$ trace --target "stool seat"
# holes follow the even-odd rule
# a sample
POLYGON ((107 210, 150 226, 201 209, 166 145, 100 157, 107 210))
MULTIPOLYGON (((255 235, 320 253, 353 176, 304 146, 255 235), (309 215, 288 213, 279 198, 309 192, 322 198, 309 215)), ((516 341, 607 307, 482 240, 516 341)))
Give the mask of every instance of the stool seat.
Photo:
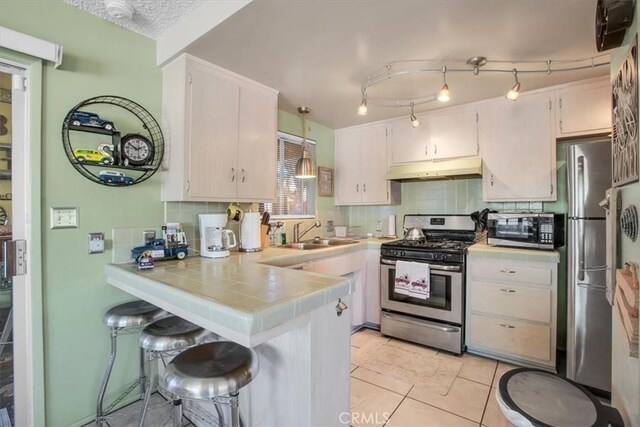
POLYGON ((181 398, 194 399, 210 399, 214 397, 233 393, 249 383, 257 375, 259 368, 259 361, 257 355, 253 350, 231 342, 223 341, 204 344, 185 350, 171 361, 167 367, 163 379, 163 387, 174 395, 181 398))
POLYGON ((201 342, 211 333, 203 328, 179 317, 175 316, 170 316, 156 321, 148 325, 142 330, 139 340, 140 346, 146 350, 157 352, 171 351, 185 348, 193 346, 201 342))
POLYGON ((105 314, 103 318, 106 325, 110 327, 116 327, 121 328, 143 326, 160 319, 169 315, 169 313, 145 301, 131 301, 133 302, 124 303, 111 308, 105 314))

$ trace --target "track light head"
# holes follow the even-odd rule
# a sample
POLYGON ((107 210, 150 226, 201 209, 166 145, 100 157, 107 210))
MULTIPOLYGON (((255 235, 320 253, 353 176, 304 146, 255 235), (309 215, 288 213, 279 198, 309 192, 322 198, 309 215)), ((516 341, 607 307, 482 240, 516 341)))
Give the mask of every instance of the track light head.
POLYGON ((420 121, 416 116, 414 113, 414 103, 412 102, 410 103, 411 111, 410 120, 414 128, 420 126, 420 121))
POLYGON ((513 69, 514 79, 515 77, 515 83, 513 87, 507 92, 506 97, 508 99, 514 101, 518 99, 521 85, 518 79, 517 73, 517 69, 513 69))
POLYGON ((362 116, 366 116, 368 110, 366 97, 363 97, 362 101, 358 109, 358 114, 362 116))
POLYGON ((437 96, 438 101, 444 103, 449 101, 450 99, 450 92, 448 86, 449 85, 445 83, 439 92, 437 96))

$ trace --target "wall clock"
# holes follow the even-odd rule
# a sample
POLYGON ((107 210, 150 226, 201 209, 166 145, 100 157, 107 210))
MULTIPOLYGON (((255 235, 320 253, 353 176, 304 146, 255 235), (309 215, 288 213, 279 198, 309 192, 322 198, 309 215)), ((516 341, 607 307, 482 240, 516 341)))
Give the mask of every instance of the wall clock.
POLYGON ((121 139, 121 154, 125 164, 135 166, 141 166, 150 163, 153 158, 154 152, 154 147, 151 141, 142 135, 138 134, 128 134, 121 139))

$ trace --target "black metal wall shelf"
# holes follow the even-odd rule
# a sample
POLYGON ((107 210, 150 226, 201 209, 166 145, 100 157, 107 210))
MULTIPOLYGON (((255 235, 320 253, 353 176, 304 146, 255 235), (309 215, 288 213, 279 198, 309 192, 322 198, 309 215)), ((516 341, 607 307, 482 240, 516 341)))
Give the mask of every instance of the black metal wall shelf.
POLYGON ((128 186, 142 182, 150 178, 158 169, 162 161, 164 150, 164 138, 159 125, 153 116, 145 109, 134 101, 118 96, 99 96, 80 102, 67 113, 62 126, 62 141, 65 152, 72 166, 81 174, 91 181, 108 186, 128 186), (76 113, 91 112, 100 120, 108 117, 99 117, 91 111, 96 106, 102 110, 106 106, 114 106, 124 110, 133 116, 132 121, 138 124, 125 136, 121 135, 117 123, 113 123, 111 130, 99 126, 99 124, 77 125, 79 121, 76 113), (138 164, 131 164, 127 154, 123 153, 122 140, 130 139, 135 136, 138 144, 146 145, 146 147, 134 147, 130 153, 135 153, 142 148, 146 148, 149 157, 137 161, 138 164), (94 142, 92 146, 85 146, 74 145, 72 139, 79 139, 71 136, 78 132, 100 135, 106 135, 111 137, 110 143, 100 143, 94 142), (99 160, 84 159, 84 153, 89 157, 101 156, 99 160), (126 175, 123 171, 127 171, 130 175, 126 175))

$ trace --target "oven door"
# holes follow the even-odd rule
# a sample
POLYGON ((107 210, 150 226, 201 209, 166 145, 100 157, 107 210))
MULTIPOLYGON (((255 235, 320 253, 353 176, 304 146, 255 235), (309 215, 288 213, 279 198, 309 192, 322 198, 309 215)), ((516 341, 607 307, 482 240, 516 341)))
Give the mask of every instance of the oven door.
POLYGON ((395 260, 381 258, 381 305, 382 309, 443 321, 462 326, 463 306, 463 291, 464 273, 462 265, 450 265, 430 264, 430 297, 424 300, 396 293, 395 288, 395 260))

